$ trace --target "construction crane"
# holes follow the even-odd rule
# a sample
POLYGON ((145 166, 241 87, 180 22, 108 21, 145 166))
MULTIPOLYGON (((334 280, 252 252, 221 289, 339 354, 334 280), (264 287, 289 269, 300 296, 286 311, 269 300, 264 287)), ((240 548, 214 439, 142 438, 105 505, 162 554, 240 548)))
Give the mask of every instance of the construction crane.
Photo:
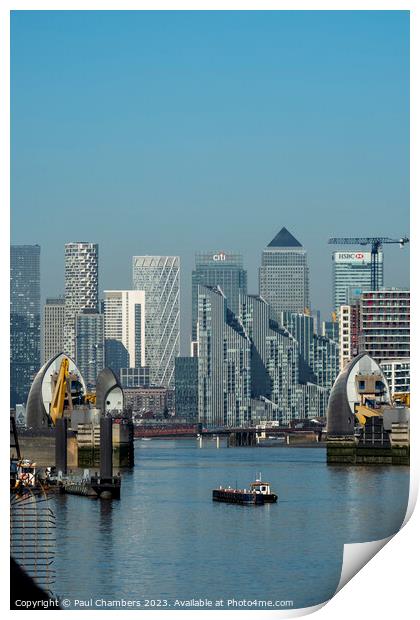
POLYGON ((371 290, 374 291, 378 290, 378 253, 383 244, 399 244, 401 248, 410 241, 408 237, 403 237, 399 239, 391 239, 387 237, 362 237, 358 238, 330 238, 328 242, 329 244, 350 245, 371 245, 371 290))

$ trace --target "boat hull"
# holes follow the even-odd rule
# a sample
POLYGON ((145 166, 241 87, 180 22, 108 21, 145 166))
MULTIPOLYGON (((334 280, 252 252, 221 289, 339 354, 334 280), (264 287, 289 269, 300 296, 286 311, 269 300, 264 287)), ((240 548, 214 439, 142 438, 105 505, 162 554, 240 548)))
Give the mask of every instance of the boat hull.
POLYGON ((242 492, 237 490, 221 489, 213 490, 213 501, 223 502, 236 504, 247 505, 264 505, 264 500, 263 496, 254 493, 246 492, 242 492))

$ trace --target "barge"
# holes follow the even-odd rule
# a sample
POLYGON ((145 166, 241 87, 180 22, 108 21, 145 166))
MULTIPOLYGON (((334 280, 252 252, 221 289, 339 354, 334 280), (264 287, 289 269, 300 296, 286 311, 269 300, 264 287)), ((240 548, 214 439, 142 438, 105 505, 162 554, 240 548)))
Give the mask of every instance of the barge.
POLYGON ((213 501, 239 504, 244 505, 262 505, 266 503, 273 503, 277 502, 278 496, 271 492, 270 484, 262 481, 261 476, 251 483, 249 489, 233 489, 230 487, 225 488, 221 486, 217 489, 213 489, 212 496, 213 501))

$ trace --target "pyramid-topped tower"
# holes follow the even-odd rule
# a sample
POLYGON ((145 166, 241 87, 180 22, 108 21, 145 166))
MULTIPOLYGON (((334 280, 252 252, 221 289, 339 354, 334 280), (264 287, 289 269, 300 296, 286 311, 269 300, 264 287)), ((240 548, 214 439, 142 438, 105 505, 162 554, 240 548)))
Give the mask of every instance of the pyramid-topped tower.
POLYGON ((302 247, 301 243, 284 227, 280 231, 268 245, 267 247, 275 247, 279 248, 292 247, 302 247))
POLYGON ((281 312, 291 312, 304 313, 310 307, 309 294, 309 273, 306 250, 302 245, 284 226, 262 252, 262 262, 259 272, 259 293, 270 305, 272 318, 281 322, 281 312))

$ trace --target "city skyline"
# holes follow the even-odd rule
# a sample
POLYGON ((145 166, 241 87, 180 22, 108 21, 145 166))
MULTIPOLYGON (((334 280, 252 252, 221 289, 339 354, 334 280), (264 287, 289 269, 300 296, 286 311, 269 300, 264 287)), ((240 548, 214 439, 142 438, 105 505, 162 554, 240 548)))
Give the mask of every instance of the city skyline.
MULTIPOLYGON (((191 272, 186 272, 183 264, 182 253, 179 253, 180 259, 179 277, 180 281, 180 355, 189 357, 191 350, 191 342, 192 330, 191 326, 192 312, 191 304, 192 294, 191 278, 195 270, 195 261, 198 254, 208 254, 209 249, 195 252, 191 259, 191 272)), ((344 246, 339 252, 329 249, 327 244, 326 249, 329 260, 329 270, 327 274, 327 296, 322 306, 318 306, 312 301, 313 297, 312 289, 316 286, 312 283, 315 278, 311 266, 310 257, 307 258, 309 267, 310 279, 309 291, 311 303, 311 312, 315 316, 317 311, 321 311, 321 320, 330 321, 332 314, 335 310, 332 300, 334 295, 334 262, 331 266, 336 253, 349 253, 344 246)), ((65 247, 63 247, 62 267, 63 271, 61 286, 56 290, 50 291, 44 280, 43 271, 43 262, 41 258, 40 280, 41 286, 41 308, 43 309, 49 297, 56 297, 64 295, 65 281, 65 247), (47 289, 48 294, 43 295, 47 289)), ((129 256, 128 261, 129 277, 126 272, 115 276, 115 290, 134 290, 132 268, 134 256, 129 256), (125 289, 121 284, 127 282, 125 289)), ((101 285, 104 278, 102 271, 103 254, 97 242, 66 241, 64 246, 74 244, 87 243, 97 246, 101 255, 98 267, 98 300, 103 302, 107 289, 101 285)), ((243 266, 248 284, 253 281, 255 286, 248 286, 248 293, 252 295, 258 294, 258 279, 259 265, 257 264, 255 272, 250 272, 245 262, 243 266)), ((386 267, 383 276, 385 288, 410 288, 409 271, 406 273, 407 285, 399 281, 390 282, 387 276, 393 265, 386 262, 386 267)), ((385 246, 385 250, 380 252, 382 261, 387 253, 401 251, 393 246, 385 246)), ((245 252, 229 250, 229 254, 244 256, 245 252)), ((266 248, 264 245, 260 252, 260 261, 266 248)), ((409 254, 408 245, 402 252, 409 254)), ((362 252, 366 255, 371 255, 362 248, 362 252)), ((157 255, 148 254, 143 256, 152 257, 157 255)), ((225 253, 226 247, 219 251, 225 253)), ((42 255, 46 254, 43 247, 42 255)), ((17 246, 25 244, 10 244, 17 246)), ((389 263, 394 262, 389 258, 389 263)), ((365 290, 371 289, 368 286, 365 290)), ((355 253, 353 249, 350 253, 355 253)))
MULTIPOLYGON (((215 247, 241 253, 249 276, 248 291, 257 293, 257 270, 266 241, 284 224, 307 249, 310 268, 312 306, 327 318, 330 311, 331 253, 327 245, 328 236, 409 235, 408 12, 248 12, 108 13, 46 11, 12 13, 12 243, 39 243, 43 248, 42 298, 62 293, 62 245, 82 234, 101 246, 101 289, 130 288, 129 260, 134 255, 180 255, 182 268, 181 290, 183 350, 190 328, 190 279, 195 252, 215 247), (71 214, 62 227, 63 213, 71 214), (256 42, 250 54, 250 36, 256 42)), ((385 286, 409 286, 409 250, 389 247, 385 249, 385 286)))

